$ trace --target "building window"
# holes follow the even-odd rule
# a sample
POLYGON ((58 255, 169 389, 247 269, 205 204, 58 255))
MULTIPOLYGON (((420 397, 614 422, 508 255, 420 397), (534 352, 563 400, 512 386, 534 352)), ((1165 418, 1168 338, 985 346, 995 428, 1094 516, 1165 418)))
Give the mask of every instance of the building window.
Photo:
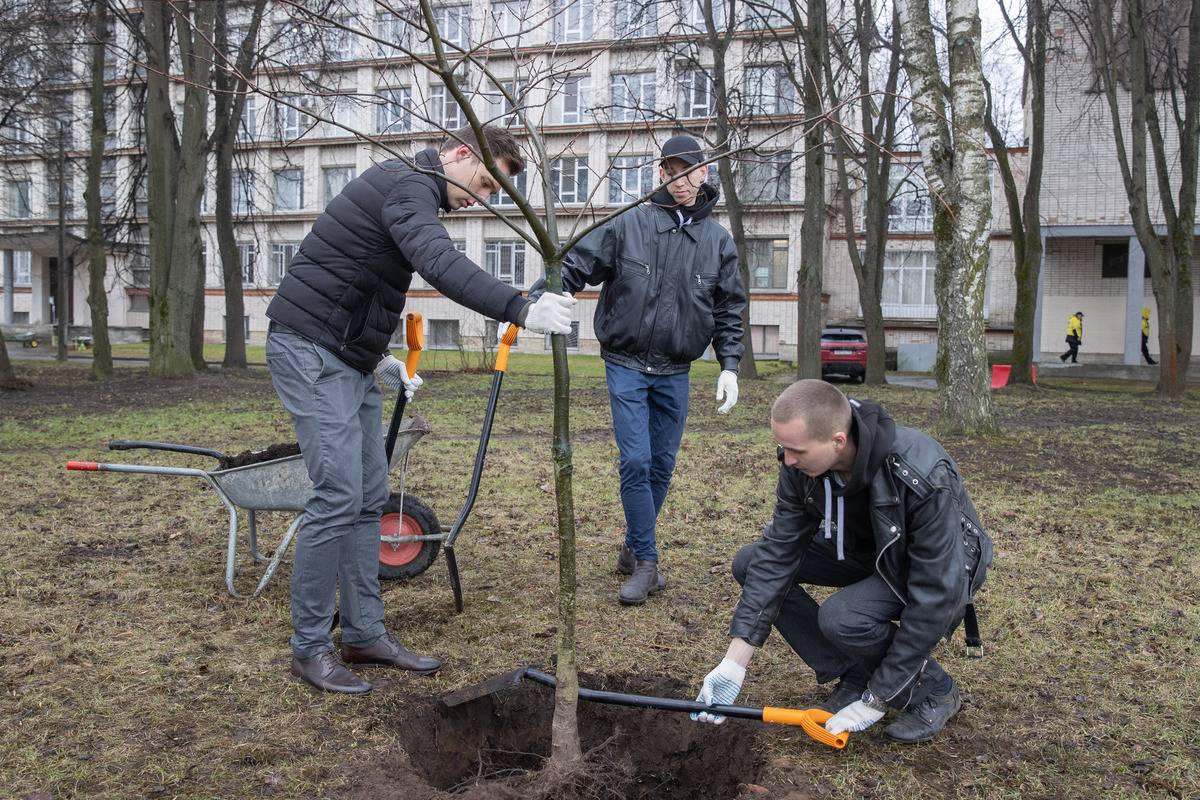
POLYGON ((933 207, 921 165, 892 164, 889 175, 888 230, 895 232, 927 232, 932 230, 933 216, 933 207))
MULTIPOLYGON (((28 114, 14 110, 10 112, 8 121, 0 131, 0 141, 6 149, 16 152, 24 151, 27 145, 34 141, 33 121, 28 114)), ((48 130, 47 134, 53 134, 52 130, 48 130)))
POLYGON ((740 171, 740 187, 741 199, 745 202, 777 202, 790 200, 791 151, 782 151, 772 154, 749 154, 742 159, 740 171))
POLYGON ((339 166, 337 167, 327 167, 323 169, 322 177, 323 187, 323 201, 327 206, 344 188, 355 176, 355 167, 339 166))
POLYGON ((311 98, 299 95, 284 95, 276 106, 276 123, 279 139, 286 140, 294 140, 300 138, 312 123, 311 118, 300 109, 311 106, 311 98))
POLYGON ((105 140, 104 145, 106 149, 115 149, 119 147, 119 128, 117 122, 117 94, 114 88, 106 88, 103 93, 103 119, 105 127, 105 140))
POLYGON ((151 270, 148 249, 142 234, 136 234, 130 248, 130 273, 133 287, 146 288, 150 286, 151 270))
POLYGON ((32 217, 32 181, 28 179, 9 180, 7 198, 7 210, 9 218, 20 219, 32 217))
POLYGON ((275 185, 275 202, 274 207, 276 211, 299 211, 304 207, 303 172, 302 168, 289 168, 279 170, 274 173, 275 185))
POLYGON ((525 240, 488 240, 485 244, 484 258, 486 271, 500 281, 518 288, 523 288, 525 284, 525 240))
POLYGON ((115 212, 117 187, 116 158, 105 158, 102 160, 99 191, 101 213, 105 216, 112 216, 115 212))
POLYGON ((354 20, 349 16, 335 18, 336 25, 332 24, 327 25, 323 31, 324 49, 324 60, 332 62, 347 61, 355 58, 355 43, 356 37, 346 28, 353 28, 354 20))
MULTIPOLYGON (((64 216, 69 219, 75 215, 74 202, 74 192, 75 170, 71 162, 67 161, 64 165, 62 180, 63 200, 62 205, 64 216)), ((60 204, 59 197, 60 182, 57 169, 48 169, 46 181, 46 194, 49 217, 58 217, 60 204)))
POLYGON ((755 357, 777 358, 779 354, 779 325, 750 325, 750 335, 753 352, 755 357))
POLYGON ((653 72, 613 75, 611 86, 611 117, 613 121, 622 122, 649 120, 653 118, 656 106, 656 78, 653 72))
POLYGON ((241 117, 239 121, 236 140, 242 142, 253 141, 258 135, 258 96, 253 94, 247 94, 245 100, 241 117))
POLYGON ((711 116, 715 111, 715 99, 711 90, 711 83, 709 75, 703 69, 686 69, 680 72, 678 85, 679 92, 678 115, 683 118, 695 118, 711 116))
POLYGON ((254 197, 255 191, 255 176, 253 171, 249 169, 234 170, 232 184, 232 204, 234 213, 246 215, 253 212, 255 207, 254 197))
POLYGON ((428 345, 429 349, 458 349, 460 345, 459 330, 459 319, 429 319, 429 340, 428 345))
POLYGON ((781 28, 791 27, 792 23, 790 18, 791 8, 789 0, 755 0, 755 2, 743 4, 742 27, 754 29, 781 28))
POLYGON ((936 255, 930 251, 893 251, 885 254, 882 296, 882 309, 885 317, 900 318, 937 319, 937 312, 935 289, 936 255))
POLYGON ((554 17, 553 29, 555 41, 565 43, 590 41, 593 33, 592 10, 592 0, 555 0, 553 9, 554 17))
MULTIPOLYGON (((1129 245, 1128 241, 1114 243, 1103 243, 1102 248, 1102 268, 1101 277, 1105 279, 1126 279, 1128 275, 1128 261, 1129 245)), ((1143 278, 1151 278, 1148 259, 1145 265, 1143 278)))
POLYGON ((358 124, 358 108, 354 98, 346 95, 338 95, 330 101, 327 110, 328 122, 323 123, 323 132, 326 137, 341 137, 352 136, 358 124))
POLYGON ((747 67, 744 76, 744 94, 746 101, 745 113, 755 115, 784 115, 796 113, 795 88, 786 71, 782 65, 747 67))
MULTIPOLYGON (((684 26, 700 32, 708 31, 704 13, 704 0, 684 0, 684 9, 683 20, 684 26)), ((714 0, 711 4, 715 31, 723 31, 726 27, 726 2, 722 0, 714 0)))
POLYGON ((567 157, 553 160, 551 168, 550 184, 558 202, 565 204, 578 204, 586 201, 588 192, 588 157, 567 157))
POLYGON ((388 11, 381 11, 376 18, 376 27, 377 37, 384 43, 377 43, 379 54, 385 57, 395 57, 405 55, 404 51, 412 51, 414 27, 406 20, 395 14, 388 11))
POLYGON ((144 218, 148 216, 148 177, 146 160, 139 158, 131 163, 132 198, 135 216, 144 218))
POLYGON ((406 132, 412 130, 412 104, 411 89, 407 87, 397 87, 378 90, 382 103, 376 107, 376 133, 393 133, 406 132))
MULTIPOLYGON (((579 329, 580 323, 574 320, 571 324, 571 331, 567 336, 566 345, 568 350, 577 350, 579 347, 579 329)), ((552 347, 552 334, 544 334, 544 349, 549 351, 552 347)))
POLYGON ((609 177, 609 187, 608 200, 610 204, 624 204, 648 195, 655 185, 654 176, 654 159, 651 155, 612 156, 609 177))
POLYGON ((613 13, 613 38, 618 39, 649 37, 656 36, 658 31, 657 27, 658 3, 654 0, 615 0, 615 5, 613 13))
POLYGON ((445 85, 439 84, 430 87, 430 101, 429 116, 433 126, 449 131, 456 130, 464 126, 464 117, 458 103, 445 85))
POLYGON ((13 251, 13 276, 14 286, 19 287, 28 287, 32 286, 32 251, 13 251))
POLYGON ((244 286, 255 286, 256 272, 257 246, 254 241, 242 241, 237 243, 237 249, 240 269, 244 286))
POLYGON ((509 126, 517 124, 519 119, 516 108, 524 109, 528 84, 526 79, 500 81, 500 88, 488 94, 492 124, 498 124, 509 126), (510 97, 516 101, 516 106, 510 101, 510 97))
POLYGON ((300 244, 292 242, 290 243, 272 243, 271 248, 270 283, 277 286, 286 274, 300 244))
POLYGON ((750 275, 752 289, 786 289, 788 284, 788 267, 789 241, 785 238, 778 239, 745 239, 745 249, 748 268, 750 275))
POLYGON ((504 43, 509 47, 521 47, 520 38, 522 31, 530 27, 529 3, 525 0, 518 0, 514 2, 495 2, 491 4, 489 15, 492 29, 496 37, 511 40, 504 43))
POLYGON ((130 313, 149 313, 149 302, 148 295, 144 294, 137 294, 129 297, 129 305, 128 309, 130 313))
POLYGON ((564 79, 556 85, 555 108, 557 112, 557 117, 555 121, 559 124, 584 124, 590 116, 590 78, 586 76, 572 76, 564 79))
POLYGON ((470 6, 466 5, 437 6, 433 10, 433 14, 439 36, 444 43, 466 49, 470 47, 470 6))
MULTIPOLYGON (((516 200, 503 189, 501 188, 496 194, 492 203, 497 206, 516 206, 516 200)), ((517 175, 510 178, 521 194, 527 196, 527 178, 529 170, 527 169, 517 175)))

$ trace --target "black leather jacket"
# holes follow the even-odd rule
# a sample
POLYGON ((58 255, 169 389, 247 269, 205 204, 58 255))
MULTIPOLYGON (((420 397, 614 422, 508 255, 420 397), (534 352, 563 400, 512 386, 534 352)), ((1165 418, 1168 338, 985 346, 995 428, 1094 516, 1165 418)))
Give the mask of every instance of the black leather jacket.
MULTIPOLYGON (((719 196, 714 186, 704 184, 696 207, 682 212, 665 206, 673 202, 664 189, 653 200, 625 213, 585 236, 562 261, 563 290, 574 294, 586 285, 602 285, 593 324, 604 360, 646 373, 673 374, 689 371, 691 363, 703 355, 710 342, 723 370, 736 370, 743 352, 741 314, 747 300, 740 276, 736 246, 729 232, 708 217, 719 196)), ((530 298, 535 300, 544 290, 544 278, 531 289, 530 298)))
MULTIPOLYGON (((904 604, 897 632, 887 654, 868 682, 872 692, 895 707, 903 707, 936 644, 962 621, 968 601, 982 583, 992 559, 992 543, 984 531, 952 458, 939 443, 920 431, 896 426, 891 442, 873 473, 866 476, 876 554, 875 570, 904 604)), ((729 633, 759 647, 766 640, 814 535, 822 524, 824 510, 823 481, 786 466, 781 459, 774 516, 754 552, 729 633)), ((865 425, 864 416, 891 420, 877 404, 866 402, 853 406, 856 426, 865 425)))

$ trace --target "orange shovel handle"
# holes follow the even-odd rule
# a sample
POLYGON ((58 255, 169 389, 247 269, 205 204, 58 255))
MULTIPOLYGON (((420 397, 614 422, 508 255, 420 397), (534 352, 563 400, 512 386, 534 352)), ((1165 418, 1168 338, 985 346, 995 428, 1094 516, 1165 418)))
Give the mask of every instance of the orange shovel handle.
POLYGON ((405 364, 407 373, 410 378, 416 374, 420 359, 420 354, 424 347, 423 317, 420 313, 413 312, 406 315, 405 338, 408 349, 408 353, 405 364))
POLYGON ((519 331, 519 327, 510 323, 500 341, 494 369, 497 372, 506 372, 511 346, 515 344, 519 331))
POLYGON ((834 715, 821 709, 797 709, 773 707, 764 707, 761 720, 766 723, 791 725, 801 727, 805 733, 818 742, 839 750, 846 746, 849 736, 847 732, 832 735, 824 727, 824 723, 834 715))

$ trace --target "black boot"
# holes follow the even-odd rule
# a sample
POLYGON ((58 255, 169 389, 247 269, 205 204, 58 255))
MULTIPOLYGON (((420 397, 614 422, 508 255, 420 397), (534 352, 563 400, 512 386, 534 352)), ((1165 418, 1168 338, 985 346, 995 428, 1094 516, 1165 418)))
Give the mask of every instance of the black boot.
POLYGON ((928 741, 935 737, 961 708, 961 697, 958 689, 955 684, 948 693, 941 695, 931 695, 914 707, 908 708, 891 724, 884 730, 890 738, 906 743, 916 743, 928 741))
POLYGON ((657 562, 646 560, 638 560, 631 577, 622 584, 619 590, 619 602, 626 605, 638 605, 643 604, 649 595, 658 593, 665 588, 666 579, 657 572, 657 562))
POLYGON ((834 690, 824 702, 816 707, 835 714, 847 706, 861 699, 864 687, 849 686, 845 680, 840 680, 834 690))

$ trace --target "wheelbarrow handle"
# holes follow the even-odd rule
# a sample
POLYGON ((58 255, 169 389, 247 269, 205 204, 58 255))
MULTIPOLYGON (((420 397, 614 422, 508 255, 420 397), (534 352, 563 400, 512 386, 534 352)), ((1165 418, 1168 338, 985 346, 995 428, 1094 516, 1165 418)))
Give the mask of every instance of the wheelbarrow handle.
POLYGON ((116 440, 109 443, 108 449, 115 450, 151 449, 207 456, 219 460, 225 458, 225 454, 217 450, 190 445, 132 440, 116 440))

